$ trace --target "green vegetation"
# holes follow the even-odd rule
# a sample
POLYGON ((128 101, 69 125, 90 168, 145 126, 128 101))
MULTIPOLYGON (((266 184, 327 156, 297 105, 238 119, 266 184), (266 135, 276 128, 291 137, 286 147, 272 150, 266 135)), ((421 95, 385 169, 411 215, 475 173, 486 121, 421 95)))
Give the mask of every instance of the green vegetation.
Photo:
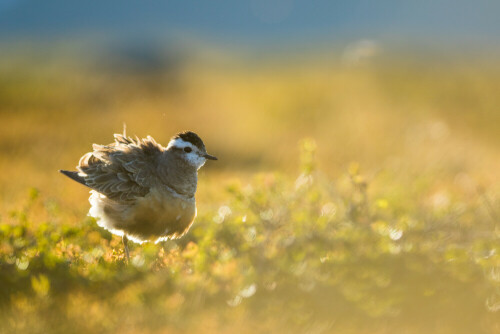
POLYGON ((291 333, 500 333, 500 305, 499 134, 493 127, 500 118, 498 97, 492 87, 500 82, 500 73, 493 64, 476 64, 475 69, 451 64, 439 69, 439 82, 426 64, 379 63, 348 67, 337 65, 284 64, 256 69, 233 65, 186 63, 175 73, 104 73, 63 62, 55 68, 31 65, 18 59, 4 59, 0 68, 1 167, 0 186, 0 332, 11 333, 291 333), (93 141, 107 143, 120 128, 122 120, 128 123, 129 133, 150 134, 164 144, 175 131, 190 128, 202 134, 210 152, 220 157, 220 163, 204 167, 199 177, 198 216, 190 232, 180 240, 157 244, 131 245, 131 262, 126 265, 120 238, 101 229, 87 216, 87 191, 56 174, 58 168, 71 168, 93 141))

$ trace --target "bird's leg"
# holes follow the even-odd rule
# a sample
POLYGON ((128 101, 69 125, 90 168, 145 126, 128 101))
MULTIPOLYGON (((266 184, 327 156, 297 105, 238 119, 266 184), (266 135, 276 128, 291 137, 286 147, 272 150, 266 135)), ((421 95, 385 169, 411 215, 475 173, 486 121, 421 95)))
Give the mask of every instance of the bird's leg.
POLYGON ((122 241, 124 245, 125 254, 127 259, 127 263, 129 260, 129 254, 128 243, 128 239, 126 235, 124 234, 122 237, 122 241))

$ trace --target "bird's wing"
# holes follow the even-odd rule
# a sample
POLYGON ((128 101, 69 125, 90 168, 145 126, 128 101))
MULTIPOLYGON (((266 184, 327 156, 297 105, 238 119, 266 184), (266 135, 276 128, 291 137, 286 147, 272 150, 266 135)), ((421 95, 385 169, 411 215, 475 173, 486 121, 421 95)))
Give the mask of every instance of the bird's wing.
POLYGON ((156 170, 157 161, 164 150, 162 146, 156 143, 153 138, 149 136, 145 139, 133 138, 128 137, 119 134, 115 134, 115 142, 108 145, 93 145, 93 151, 86 154, 81 158, 77 167, 83 177, 84 177, 86 185, 111 199, 121 202, 127 202, 134 201, 136 198, 145 196, 153 185, 158 182, 156 170))

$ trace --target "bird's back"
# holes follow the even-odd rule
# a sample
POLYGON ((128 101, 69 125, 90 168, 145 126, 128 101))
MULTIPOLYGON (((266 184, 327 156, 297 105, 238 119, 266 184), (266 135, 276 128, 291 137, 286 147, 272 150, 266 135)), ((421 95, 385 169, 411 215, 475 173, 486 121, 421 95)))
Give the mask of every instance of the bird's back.
POLYGON ((149 135, 146 139, 135 139, 118 134, 115 134, 115 142, 108 145, 93 145, 93 151, 85 154, 80 160, 77 167, 79 172, 65 171, 60 171, 72 179, 89 187, 111 199, 121 202, 127 202, 134 201, 138 198, 145 196, 150 190, 153 185, 159 182, 156 166, 161 155, 165 149, 154 141, 149 135))

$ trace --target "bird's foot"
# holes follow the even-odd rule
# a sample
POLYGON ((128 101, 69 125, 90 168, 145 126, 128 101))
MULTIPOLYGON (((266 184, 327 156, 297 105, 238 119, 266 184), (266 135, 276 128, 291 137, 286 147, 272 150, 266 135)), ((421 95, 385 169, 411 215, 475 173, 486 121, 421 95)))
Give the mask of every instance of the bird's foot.
POLYGON ((127 236, 124 234, 122 238, 122 241, 124 245, 125 255, 126 255, 127 263, 129 262, 130 257, 129 255, 128 240, 127 236))

